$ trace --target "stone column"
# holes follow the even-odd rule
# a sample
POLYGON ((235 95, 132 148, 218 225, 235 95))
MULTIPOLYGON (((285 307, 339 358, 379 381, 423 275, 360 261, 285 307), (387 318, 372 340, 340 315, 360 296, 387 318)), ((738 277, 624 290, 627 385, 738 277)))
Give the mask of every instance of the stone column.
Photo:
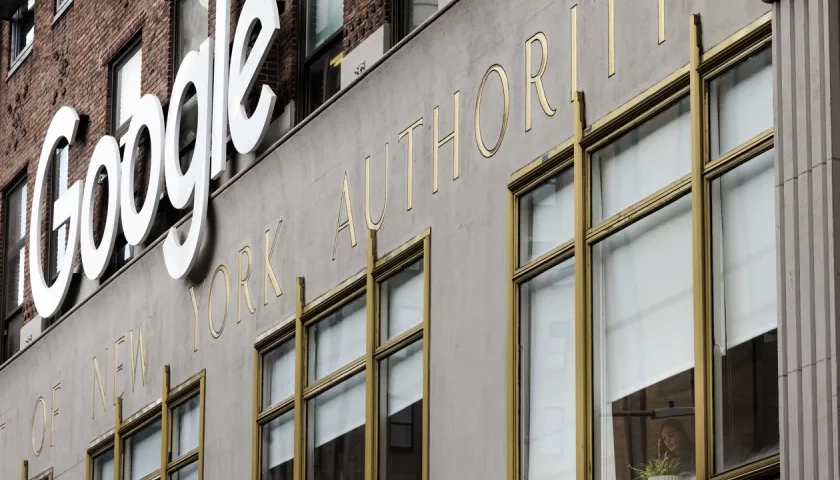
POLYGON ((774 5, 773 32, 774 89, 776 140, 776 199, 778 258, 780 437, 782 479, 795 480, 838 479, 838 388, 837 314, 840 297, 837 281, 840 265, 835 233, 840 225, 840 53, 840 30, 840 3, 836 0, 778 0, 774 5))

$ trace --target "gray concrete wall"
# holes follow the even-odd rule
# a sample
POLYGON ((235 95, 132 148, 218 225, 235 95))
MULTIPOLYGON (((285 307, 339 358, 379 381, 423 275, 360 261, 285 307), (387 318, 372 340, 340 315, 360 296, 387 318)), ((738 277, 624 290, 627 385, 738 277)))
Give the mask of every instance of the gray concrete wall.
MULTIPOLYGON (((118 346, 117 390, 123 392, 125 417, 159 398, 162 365, 171 364, 173 386, 206 368, 207 374, 205 473, 208 480, 243 479, 250 471, 252 352, 256 337, 294 312, 295 276, 305 276, 310 301, 365 267, 364 158, 372 155, 373 217, 378 217, 382 196, 384 143, 389 143, 388 210, 379 237, 379 252, 386 253, 431 226, 432 231, 431 432, 431 479, 502 480, 506 471, 506 292, 507 184, 511 173, 572 136, 569 53, 569 0, 459 0, 438 19, 213 200, 211 204, 209 240, 202 255, 202 264, 190 281, 176 282, 167 277, 159 245, 152 249, 117 279, 0 371, 0 479, 18 478, 21 460, 29 459, 31 473, 54 467, 58 479, 82 478, 87 445, 113 426, 114 342, 125 335, 126 343, 118 346), (511 85, 510 119, 502 147, 492 159, 483 158, 476 147, 473 117, 477 91, 486 69, 497 62, 505 68, 511 85), (525 41, 540 30, 548 36, 549 48, 545 87, 555 116, 544 116, 534 95, 532 131, 525 133, 525 41), (460 92, 460 178, 452 180, 452 143, 441 148, 439 192, 432 194, 432 111, 439 104, 442 134, 453 130, 453 93, 460 92), (41 395, 52 408, 52 387, 59 383, 54 445, 50 447, 49 426, 42 454, 36 457, 31 446, 33 412, 41 395), (283 221, 272 261, 285 294, 263 305, 263 234, 283 221), (242 305, 242 323, 237 323, 237 252, 246 245, 254 250, 254 269, 249 286, 257 313, 249 315, 242 305), (351 249, 347 230, 340 234, 336 261, 331 256, 344 173, 348 178, 358 245, 351 249), (211 301, 207 301, 211 275, 218 264, 226 265, 232 278, 230 311, 222 336, 212 339, 207 325, 210 302, 218 329, 224 309, 224 282, 217 281, 211 301), (397 135, 421 116, 425 125, 416 131, 413 208, 406 212, 405 141, 398 143, 397 135), (147 351, 147 375, 131 383, 128 334, 142 330, 147 351), (109 401, 104 409, 95 390, 93 358, 98 360, 109 401), (199 296, 198 351, 193 348, 193 312, 189 290, 192 285, 199 296)), ((756 19, 771 8, 757 0, 667 2, 667 41, 657 45, 656 1, 616 0, 616 75, 607 78, 607 2, 589 0, 579 4, 579 89, 585 91, 590 124, 688 63, 688 13, 702 13, 704 45, 709 48, 756 19)), ((501 121, 500 86, 493 76, 482 103, 482 128, 488 144, 494 143, 501 121)), ((41 410, 37 410, 35 436, 40 440, 41 410)))
POLYGON ((779 229, 778 267, 782 274, 779 279, 780 325, 779 386, 780 390, 782 479, 840 479, 838 460, 838 345, 837 338, 838 274, 840 267, 836 239, 839 214, 837 196, 840 185, 840 146, 837 142, 840 126, 837 97, 840 92, 840 38, 836 27, 840 22, 840 8, 834 0, 781 0, 774 8, 774 45, 777 160, 777 214, 779 229))

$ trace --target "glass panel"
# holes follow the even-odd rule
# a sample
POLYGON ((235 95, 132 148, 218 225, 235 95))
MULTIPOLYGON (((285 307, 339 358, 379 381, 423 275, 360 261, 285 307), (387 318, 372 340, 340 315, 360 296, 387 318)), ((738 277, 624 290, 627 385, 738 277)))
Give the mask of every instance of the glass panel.
POLYGON ((362 372, 309 401, 309 419, 312 435, 308 440, 307 480, 362 480, 364 476, 365 414, 365 373, 362 372))
POLYGON ((294 393, 295 366, 295 350, 294 339, 285 342, 263 355, 263 390, 262 409, 267 408, 285 399, 294 393))
POLYGON ((638 476, 636 469, 643 469, 667 457, 673 465, 658 474, 693 474, 695 470, 693 387, 694 346, 692 236, 691 196, 686 195, 668 206, 613 234, 592 247, 593 346, 595 447, 596 479, 632 480, 638 476))
POLYGON ((774 118, 773 105, 773 83, 772 54, 769 48, 758 53, 711 81, 709 94, 711 134, 711 157, 714 158, 737 147, 758 134, 773 127, 774 118))
POLYGON ((774 152, 769 151, 714 180, 711 187, 714 341, 715 473, 719 473, 779 453, 777 323, 774 152))
POLYGON ((24 180, 7 195, 8 221, 8 226, 7 237, 12 245, 23 238, 26 232, 26 217, 27 187, 26 180, 24 180))
POLYGON ((690 146, 690 109, 689 98, 685 97, 644 123, 593 153, 591 158, 592 178, 591 218, 594 225, 606 219, 672 183, 690 172, 691 151, 690 146))
POLYGON ((28 2, 19 9, 13 16, 11 26, 11 63, 14 63, 27 47, 31 46, 34 41, 34 36, 35 32, 34 25, 34 14, 35 0, 28 0, 28 2))
POLYGON ((290 411, 273 420, 266 426, 262 427, 262 471, 261 476, 262 480, 293 480, 294 432, 294 412, 290 411))
POLYGON ((521 411, 520 415, 521 433, 521 480, 574 478, 576 469, 575 343, 575 310, 574 259, 569 259, 520 286, 520 313, 521 411))
POLYGON ((362 296, 352 301, 310 327, 309 344, 309 381, 313 383, 365 354, 366 323, 366 298, 362 296))
POLYGON ((117 66, 115 103, 116 111, 116 128, 121 127, 125 122, 129 120, 134 109, 141 99, 141 78, 142 56, 142 49, 139 47, 127 57, 117 66))
POLYGON ((306 6, 308 15, 307 28, 307 56, 309 55, 342 27, 343 23, 344 4, 343 0, 307 0, 306 6))
POLYGON ((341 86, 341 74, 342 48, 341 41, 336 41, 318 57, 312 60, 309 69, 307 82, 308 96, 308 112, 312 112, 325 102, 340 90, 341 86))
POLYGON ((170 480, 198 480, 198 462, 186 466, 174 473, 169 476, 170 480))
POLYGON ((24 283, 24 270, 25 248, 22 248, 10 258, 6 265, 7 270, 6 277, 7 284, 6 287, 6 307, 5 314, 10 314, 21 305, 23 301, 24 283))
MULTIPOLYGON (((54 214, 53 205, 54 201, 66 192, 68 183, 68 172, 69 150, 69 146, 67 146, 57 149, 55 159, 53 165, 53 193, 50 204, 51 213, 50 220, 54 214)), ((67 222, 55 230, 51 230, 52 224, 49 225, 51 238, 51 244, 53 249, 50 253, 52 260, 51 267, 50 265, 52 275, 57 275, 59 272, 59 266, 63 260, 66 247, 67 235, 67 222)))
POLYGON ((423 265, 422 260, 411 265, 384 281, 380 285, 381 344, 388 341, 416 326, 422 324, 423 317, 424 286, 423 265))
POLYGON ((382 361, 381 390, 385 397, 386 409, 382 413, 384 417, 380 437, 380 479, 385 480, 420 480, 422 472, 422 448, 423 442, 422 425, 423 385, 423 344, 421 340, 399 351, 382 361))
POLYGON ((161 452, 161 422, 158 418, 158 420, 129 437, 125 440, 124 469, 125 480, 139 480, 148 475, 158 470, 160 466, 161 452))
POLYGON ((208 0, 179 0, 177 6, 177 11, 176 16, 178 24, 178 32, 176 60, 176 70, 187 53, 191 51, 198 51, 201 43, 208 38, 208 0))
POLYGON ((424 21, 438 11, 438 0, 409 0, 410 7, 408 13, 408 33, 415 29, 424 21))
POLYGON ((22 325, 22 313, 18 313, 6 321, 6 327, 7 333, 6 337, 5 354, 6 359, 9 358, 20 350, 20 332, 22 325))
POLYGON ((173 409, 172 416, 172 437, 171 441, 172 454, 171 461, 185 454, 198 447, 199 443, 199 435, 200 397, 197 395, 173 409))
POLYGON ((567 169, 524 195, 519 200, 519 266, 523 265, 567 241, 572 239, 574 235, 574 204, 573 185, 574 177, 572 169, 567 169))
POLYGON ((110 450, 93 459, 93 480, 113 480, 114 474, 113 472, 114 468, 114 455, 113 450, 110 450))

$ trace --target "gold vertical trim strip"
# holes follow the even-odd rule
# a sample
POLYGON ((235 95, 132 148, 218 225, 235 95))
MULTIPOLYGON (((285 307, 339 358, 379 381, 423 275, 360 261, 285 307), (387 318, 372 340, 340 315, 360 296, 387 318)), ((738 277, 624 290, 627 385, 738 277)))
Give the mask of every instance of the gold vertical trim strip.
POLYGON ((376 309, 374 268, 376 261, 377 244, 376 230, 369 229, 367 258, 366 281, 366 328, 365 381, 366 392, 365 403, 366 410, 365 437, 365 479, 370 480, 377 479, 376 470, 377 447, 376 442, 378 420, 376 410, 377 390, 376 386, 377 380, 375 354, 377 340, 376 335, 376 309))
POLYGON ((699 15, 691 14, 689 23, 690 53, 690 81, 692 174, 691 172, 693 269, 695 364, 694 376, 695 382, 695 437, 700 440, 695 442, 696 478, 708 478, 711 464, 709 456, 711 440, 709 371, 711 362, 710 341, 710 323, 707 318, 706 297, 707 288, 706 279, 706 259, 707 253, 706 234, 707 221, 706 217, 707 187, 703 176, 704 158, 704 147, 703 80, 699 70, 701 59, 701 25, 699 15))
POLYGON ((508 309, 508 405, 507 431, 508 445, 508 479, 514 479, 519 478, 519 454, 520 442, 518 425, 520 421, 519 416, 520 381, 519 374, 519 324, 520 320, 517 313, 516 283, 514 279, 514 273, 517 260, 515 239, 518 233, 517 225, 515 221, 516 197, 514 193, 509 191, 508 196, 507 220, 508 236, 508 251, 507 255, 508 281, 507 303, 508 309))
POLYGON ((422 468, 421 480, 428 480, 430 475, 429 450, 430 440, 429 436, 430 414, 430 331, 431 299, 431 236, 426 236, 423 240, 423 247, 424 251, 423 258, 424 284, 423 313, 423 381, 422 430, 423 439, 422 446, 422 468))
POLYGON ((260 443, 261 427, 257 420, 261 407, 262 385, 262 355, 255 347, 254 352, 253 394, 252 409, 252 464, 251 468, 252 472, 251 476, 252 480, 259 480, 260 476, 261 442, 260 443))
POLYGON ((22 480, 28 480, 28 460, 23 460, 22 462, 21 477, 22 480))
POLYGON ((85 480, 92 480, 93 471, 92 464, 92 458, 89 452, 87 455, 86 453, 85 464, 85 480))
POLYGON ((305 331, 302 319, 305 302, 305 281, 303 277, 297 277, 296 281, 297 295, 296 301, 295 338, 295 371, 294 422, 295 440, 294 447, 293 476, 294 480, 304 480, 306 470, 305 447, 306 436, 305 421, 305 408, 303 394, 305 383, 305 365, 306 357, 304 337, 305 331))
POLYGON ((608 0, 608 76, 612 77, 615 73, 615 0, 608 0))
POLYGON ((665 41, 665 0, 658 0, 658 43, 661 44, 665 41))
POLYGON ((570 15, 570 68, 571 76, 570 83, 571 87, 570 92, 570 101, 574 101, 577 88, 577 58, 578 54, 577 43, 577 5, 571 6, 570 15))
MULTIPOLYGON (((205 429, 206 407, 206 373, 200 377, 199 384, 199 437, 198 464, 198 480, 204 480, 204 475, 205 442, 205 429)), ((170 480, 162 476, 161 480, 170 480)))
POLYGON ((114 466, 113 470, 114 476, 114 480, 123 480, 122 444, 122 437, 120 431, 122 420, 122 397, 118 397, 114 409, 114 466))
POLYGON ((576 357, 576 420, 577 458, 576 470, 578 480, 588 480, 592 475, 591 451, 592 445, 591 422, 591 337, 587 313, 586 280, 587 276, 586 235, 587 220, 586 209, 586 196, 585 153, 581 144, 585 122, 585 109, 583 92, 576 92, 574 102, 574 244, 575 266, 575 319, 576 357))
POLYGON ((160 479, 167 479, 169 456, 171 445, 171 417, 168 404, 170 385, 170 365, 163 365, 162 371, 161 388, 161 432, 160 473, 160 479))

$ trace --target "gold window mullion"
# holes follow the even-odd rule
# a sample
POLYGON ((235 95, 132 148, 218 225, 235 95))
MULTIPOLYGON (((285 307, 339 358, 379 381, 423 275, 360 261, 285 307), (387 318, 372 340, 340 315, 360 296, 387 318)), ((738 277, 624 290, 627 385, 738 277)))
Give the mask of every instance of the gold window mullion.
POLYGON ((303 396, 303 392, 306 380, 306 344, 305 339, 306 331, 302 318, 305 302, 305 282, 303 277, 297 277, 297 288, 295 330, 295 361, 294 426, 294 445, 293 480, 304 480, 306 472, 306 455, 305 451, 306 439, 306 410, 303 396))
POLYGON ((114 427, 114 469, 113 467, 114 480, 123 480, 122 446, 122 436, 120 431, 122 420, 122 397, 118 397, 114 409, 115 424, 114 427))
POLYGON ((378 369, 376 364, 375 353, 377 342, 377 316, 375 311, 376 305, 376 282, 374 275, 377 251, 376 244, 376 231, 370 228, 367 257, 366 278, 366 342, 365 365, 365 442, 365 465, 364 476, 366 480, 375 480, 377 468, 377 427, 378 423, 377 412, 377 397, 378 369))
POLYGON ((169 411, 170 369, 170 365, 164 365, 162 374, 161 403, 161 439, 160 470, 160 479, 167 479, 171 434, 171 416, 169 411))
POLYGON ((576 381, 576 430, 577 452, 576 471, 578 480, 589 480, 592 476, 592 430, 591 379, 592 365, 591 350, 592 341, 591 330, 587 313, 587 280, 588 264, 586 234, 588 219, 586 208, 587 189, 586 178, 585 151, 581 143, 583 139, 585 122, 584 92, 573 92, 574 130, 574 221, 575 295, 576 381))
POLYGON ((421 450, 421 480, 429 480, 429 450, 430 400, 429 396, 430 388, 430 326, 431 304, 431 252, 431 236, 427 234, 423 240, 423 280, 424 284, 423 293, 423 334, 422 338, 423 346, 423 387, 422 421, 421 428, 423 439, 421 450))
POLYGON ((710 323, 708 317, 708 275, 707 271, 709 250, 708 245, 708 186, 703 173, 705 165, 705 141, 704 88, 702 75, 699 71, 702 53, 700 16, 692 14, 689 21, 690 67, 691 143, 692 242, 693 250, 693 295, 695 366, 694 370, 695 392, 695 460, 697 478, 708 478, 711 464, 709 453, 711 449, 711 391, 710 384, 711 358, 710 323))

